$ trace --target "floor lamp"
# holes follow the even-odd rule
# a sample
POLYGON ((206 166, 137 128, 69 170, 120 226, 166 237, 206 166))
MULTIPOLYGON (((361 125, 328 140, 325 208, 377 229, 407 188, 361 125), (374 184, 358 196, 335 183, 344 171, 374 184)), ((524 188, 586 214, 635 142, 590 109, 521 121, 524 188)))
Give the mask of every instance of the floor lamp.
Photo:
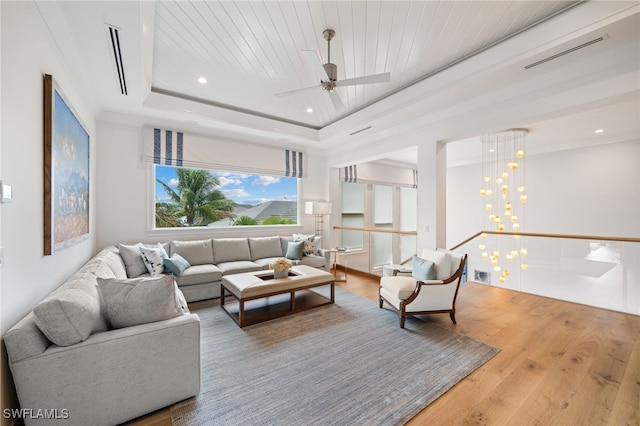
POLYGON ((305 202, 305 214, 313 214, 315 217, 315 234, 318 236, 322 236, 324 221, 323 219, 324 215, 328 215, 331 214, 331 208, 332 206, 330 202, 310 201, 305 202))

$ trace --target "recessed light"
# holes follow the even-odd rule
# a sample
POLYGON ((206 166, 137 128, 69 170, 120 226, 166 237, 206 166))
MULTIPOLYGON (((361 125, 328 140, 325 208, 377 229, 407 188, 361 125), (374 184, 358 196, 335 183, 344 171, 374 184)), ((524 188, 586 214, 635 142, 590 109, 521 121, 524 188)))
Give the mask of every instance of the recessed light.
POLYGON ((599 134, 604 132, 604 129, 596 129, 594 132, 594 133, 599 134))
POLYGON ((314 110, 310 107, 309 106, 306 110, 307 113, 312 113, 313 111, 314 110))
POLYGON ((205 84, 207 83, 207 79, 204 77, 200 77, 199 76, 198 81, 201 84, 205 84))

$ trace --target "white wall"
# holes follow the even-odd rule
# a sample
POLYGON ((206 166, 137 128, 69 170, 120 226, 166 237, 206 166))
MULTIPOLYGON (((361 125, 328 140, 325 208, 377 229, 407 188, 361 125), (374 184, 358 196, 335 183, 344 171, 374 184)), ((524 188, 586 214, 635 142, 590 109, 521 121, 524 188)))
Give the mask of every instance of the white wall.
POLYGON ((1 307, 2 307, 0 332, 3 333, 27 313, 35 305, 87 261, 94 252, 96 220, 95 199, 95 149, 96 143, 95 120, 74 82, 74 75, 65 65, 56 45, 32 2, 3 2, 1 32, 2 54, 1 162, 2 178, 13 185, 14 203, 2 205, 1 227, 2 244, 5 248, 5 264, 2 270, 1 307), (43 73, 51 73, 91 134, 90 161, 90 238, 82 243, 49 256, 43 256, 43 73))
MULTIPOLYGON (((304 214, 303 203, 300 203, 302 226, 281 226, 251 230, 245 227, 221 229, 185 229, 166 231, 149 231, 149 220, 151 213, 152 196, 150 192, 153 188, 150 166, 141 162, 141 147, 142 127, 113 121, 98 121, 98 138, 100 142, 97 148, 97 208, 100 213, 100 218, 97 230, 97 247, 101 248, 111 244, 164 241, 179 239, 244 236, 287 235, 293 232, 314 232, 314 221, 312 216, 304 214)), ((328 176, 323 158, 305 152, 307 177, 302 179, 299 190, 299 200, 327 200, 328 176)), ((245 146, 246 155, 251 155, 250 146, 245 146)))
MULTIPOLYGON (((635 237, 640 236, 640 140, 584 148, 543 154, 527 157, 525 178, 528 197, 525 220, 521 224, 521 231, 526 232, 591 235, 604 236, 635 237)), ((447 247, 455 245, 483 229, 484 210, 482 199, 479 195, 481 174, 480 164, 449 168, 447 176, 447 247)))

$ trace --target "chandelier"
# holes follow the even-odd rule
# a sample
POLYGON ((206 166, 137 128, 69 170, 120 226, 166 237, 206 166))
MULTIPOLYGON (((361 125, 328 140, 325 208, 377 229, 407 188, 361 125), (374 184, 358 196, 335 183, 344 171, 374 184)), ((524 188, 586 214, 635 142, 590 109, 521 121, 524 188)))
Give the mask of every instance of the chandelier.
POLYGON ((482 147, 482 185, 480 193, 485 202, 484 208, 485 214, 485 230, 499 233, 508 232, 514 236, 507 241, 503 238, 493 234, 482 233, 480 247, 482 259, 490 262, 494 271, 500 272, 499 282, 504 284, 510 273, 509 267, 516 262, 523 271, 529 267, 526 262, 527 252, 524 239, 518 234, 524 219, 524 208, 527 201, 524 178, 525 160, 524 146, 525 136, 529 132, 525 129, 511 129, 493 134, 486 134, 481 137, 482 147))

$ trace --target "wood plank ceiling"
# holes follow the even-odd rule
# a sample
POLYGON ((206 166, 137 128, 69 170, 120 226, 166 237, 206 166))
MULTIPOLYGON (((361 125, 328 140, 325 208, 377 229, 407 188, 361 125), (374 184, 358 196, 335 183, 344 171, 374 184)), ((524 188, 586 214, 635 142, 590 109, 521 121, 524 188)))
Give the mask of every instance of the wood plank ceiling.
POLYGON ((428 76, 559 13, 579 3, 574 1, 310 1, 159 1, 156 8, 152 85, 154 91, 171 94, 317 128, 325 126, 356 110, 363 108, 428 76), (315 50, 323 62, 327 63, 327 43, 321 34, 328 27, 337 32, 331 43, 331 61, 338 66, 338 80, 385 72, 391 72, 391 82, 336 88, 347 110, 341 113, 336 111, 327 94, 322 91, 313 68, 307 64, 301 50, 315 50), (276 97, 275 94, 312 86, 318 87, 284 97, 276 97), (206 78, 207 84, 197 83, 200 76, 206 78))

